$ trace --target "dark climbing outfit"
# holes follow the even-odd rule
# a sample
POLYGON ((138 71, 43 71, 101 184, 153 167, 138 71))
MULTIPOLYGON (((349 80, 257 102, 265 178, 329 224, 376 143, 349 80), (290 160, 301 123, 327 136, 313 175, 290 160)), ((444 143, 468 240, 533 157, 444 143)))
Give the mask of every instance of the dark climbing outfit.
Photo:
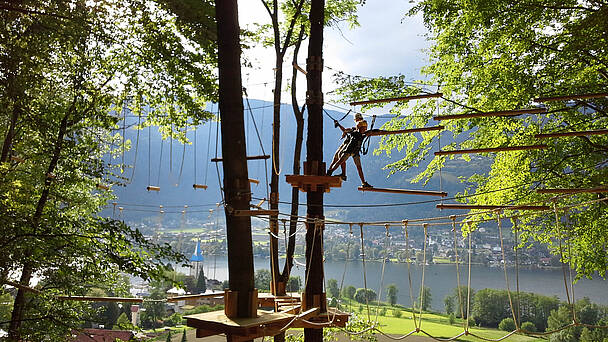
POLYGON ((354 128, 353 130, 345 132, 345 139, 339 148, 337 152, 339 160, 346 156, 358 156, 364 139, 364 135, 354 128))

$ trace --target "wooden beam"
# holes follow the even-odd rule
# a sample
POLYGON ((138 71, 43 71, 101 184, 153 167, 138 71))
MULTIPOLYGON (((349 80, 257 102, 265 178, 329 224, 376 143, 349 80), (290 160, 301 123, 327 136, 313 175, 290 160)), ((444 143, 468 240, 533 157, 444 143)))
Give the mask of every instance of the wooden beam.
POLYGON ((381 130, 370 130, 366 132, 366 135, 371 136, 377 136, 397 134, 401 134, 421 132, 432 131, 437 131, 442 130, 446 127, 442 126, 432 126, 430 127, 426 127, 407 129, 397 130, 393 131, 381 130))
POLYGON ((514 146, 491 148, 469 149, 460 150, 444 151, 442 150, 433 153, 437 156, 446 155, 464 154, 485 153, 491 152, 514 151, 527 150, 546 149, 548 145, 540 144, 538 145, 518 146, 514 146))
MULTIPOLYGON (((271 157, 268 155, 258 155, 254 156, 247 156, 246 159, 249 160, 263 160, 268 159, 271 157)), ((223 158, 213 158, 212 157, 211 162, 223 162, 223 158)))
POLYGON ((389 193, 403 194, 418 195, 423 195, 434 196, 445 197, 448 195, 447 192, 437 191, 415 190, 400 189, 386 188, 364 187, 358 187, 358 191, 363 191, 389 193))
POLYGON ((590 94, 568 95, 563 96, 547 97, 537 98, 533 101, 542 103, 544 102, 563 101, 579 99, 586 99, 593 98, 608 97, 608 93, 588 93, 590 94))
POLYGON ((296 316, 300 319, 306 320, 310 319, 310 318, 318 315, 320 311, 320 309, 319 307, 315 307, 300 313, 300 314, 296 316))
POLYGON ((296 69, 305 75, 307 75, 307 74, 306 70, 305 70, 299 66, 296 62, 293 62, 292 64, 295 69, 296 69))
POLYGON ((135 303, 139 303, 143 302, 143 298, 138 298, 116 297, 106 297, 84 296, 58 296, 57 298, 60 300, 79 301, 102 302, 122 302, 135 303))
POLYGON ((148 186, 145 188, 149 191, 160 191, 160 187, 156 186, 148 186))
POLYGON ((548 110, 545 108, 532 108, 530 109, 521 109, 501 111, 485 112, 472 113, 449 115, 443 115, 435 116, 434 119, 439 121, 443 120, 460 119, 472 118, 485 117, 501 117, 518 116, 524 114, 533 114, 546 112, 548 110))
POLYGON ((109 190, 109 186, 106 185, 101 183, 97 183, 96 186, 97 189, 100 190, 109 190))
POLYGON ((608 134, 608 129, 600 129, 598 130, 577 131, 567 132, 558 132, 552 133, 536 134, 534 138, 541 139, 559 137, 579 136, 600 135, 608 134))
POLYGON ((383 103, 402 101, 408 101, 418 99, 431 98, 442 97, 444 93, 432 93, 430 94, 424 94, 408 96, 401 97, 397 97, 381 99, 369 100, 359 101, 355 101, 350 103, 351 106, 368 104, 383 103))
POLYGON ((257 185, 261 182, 260 181, 256 179, 249 178, 249 180, 248 178, 249 182, 257 185))
POLYGON ((577 188, 553 188, 537 189, 536 192, 542 194, 560 194, 583 193, 608 193, 608 188, 602 187, 596 188, 581 188, 575 189, 577 188))
POLYGON ((517 210, 548 210, 552 208, 548 206, 521 205, 480 205, 458 204, 437 204, 435 208, 442 209, 458 209, 462 210, 481 209, 491 210, 492 209, 517 210))
POLYGON ((225 293, 223 292, 217 292, 219 293, 209 294, 202 294, 186 295, 171 297, 167 298, 167 302, 176 302, 178 301, 190 299, 207 298, 224 297, 225 293))
POLYGON ((234 210, 233 216, 252 216, 271 215, 277 215, 279 214, 278 210, 234 210))
POLYGON ((18 156, 12 156, 9 158, 13 161, 20 163, 24 163, 25 161, 26 160, 18 156))
POLYGON ((199 184, 193 184, 193 188, 196 189, 202 189, 206 190, 208 187, 207 185, 199 184))

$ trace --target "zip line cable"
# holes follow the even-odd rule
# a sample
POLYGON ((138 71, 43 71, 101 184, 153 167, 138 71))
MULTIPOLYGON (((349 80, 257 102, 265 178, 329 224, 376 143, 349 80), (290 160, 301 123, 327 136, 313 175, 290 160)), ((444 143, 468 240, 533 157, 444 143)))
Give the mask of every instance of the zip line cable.
POLYGON ((137 131, 136 135, 135 152, 133 164, 132 169, 131 176, 128 181, 127 184, 131 184, 133 180, 137 163, 138 151, 139 147, 139 143, 141 127, 141 115, 139 112, 138 116, 137 131))
MULTIPOLYGON (((210 160, 209 156, 210 152, 211 134, 212 123, 211 118, 208 122, 209 127, 208 132, 208 136, 207 149, 205 165, 206 165, 205 170, 205 175, 204 184, 207 185, 209 164, 210 160)), ((211 106, 212 110, 213 108, 213 103, 211 106)), ((218 103, 218 107, 219 109, 219 105, 218 103)), ((217 140, 216 143, 217 145, 217 140)))
MULTIPOLYGON (((250 105, 249 97, 248 97, 246 89, 244 87, 243 92, 244 92, 247 105, 250 116, 253 123, 256 134, 260 147, 262 154, 262 155, 266 155, 265 150, 264 152, 263 142, 259 131, 257 125, 252 109, 250 105)), ((264 164, 265 168, 265 172, 266 190, 267 198, 270 198, 269 190, 268 173, 267 161, 265 159, 264 164)), ((274 157, 273 159, 273 167, 274 165, 274 157)), ((274 143, 274 138, 273 140, 273 145, 274 143)), ((275 171, 276 173, 276 169, 275 167, 275 171)))

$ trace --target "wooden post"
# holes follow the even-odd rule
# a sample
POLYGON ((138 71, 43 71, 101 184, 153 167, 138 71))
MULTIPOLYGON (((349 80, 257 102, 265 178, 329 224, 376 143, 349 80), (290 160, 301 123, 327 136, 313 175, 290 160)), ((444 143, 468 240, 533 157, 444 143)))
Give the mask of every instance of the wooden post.
MULTIPOLYGON (((325 175, 325 164, 323 160, 323 104, 322 81, 323 60, 322 56, 324 13, 324 0, 312 0, 310 11, 310 34, 307 63, 307 92, 306 101, 309 114, 307 140, 306 144, 307 156, 303 171, 307 175, 325 175)), ((324 218, 323 202, 324 190, 317 187, 314 191, 307 192, 306 254, 306 272, 307 276, 304 296, 306 303, 302 303, 303 307, 311 308, 315 297, 319 298, 323 293, 323 252, 322 248, 323 236, 323 224, 321 223, 324 218)), ((304 328, 304 342, 315 342, 323 340, 323 329, 304 328)))
POLYGON ((228 259, 229 273, 229 290, 236 298, 235 312, 237 317, 253 317, 255 310, 251 298, 255 296, 251 224, 251 216, 236 216, 232 213, 236 210, 249 210, 249 204, 251 195, 247 169, 242 90, 240 59, 241 52, 239 36, 238 9, 236 0, 216 0, 216 10, 218 45, 219 93, 219 104, 222 140, 222 155, 231 157, 223 160, 224 184, 226 215, 228 259))

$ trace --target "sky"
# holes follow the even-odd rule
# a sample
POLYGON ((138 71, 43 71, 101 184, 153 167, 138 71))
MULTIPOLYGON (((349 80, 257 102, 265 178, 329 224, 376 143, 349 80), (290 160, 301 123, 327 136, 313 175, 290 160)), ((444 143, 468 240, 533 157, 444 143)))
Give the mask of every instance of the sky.
MULTIPOLYGON (((324 32, 324 65, 334 70, 339 70, 348 74, 372 77, 403 74, 410 80, 421 80, 419 69, 429 61, 425 51, 431 44, 425 39, 426 30, 420 15, 411 17, 405 15, 412 6, 409 0, 368 0, 365 5, 359 7, 358 12, 360 27, 350 30, 345 22, 339 29, 326 28, 324 32)), ((255 68, 244 68, 242 72, 243 82, 251 98, 271 101, 275 59, 273 49, 258 47, 245 52, 255 68)), ((252 28, 253 23, 270 23, 270 18, 260 0, 240 0, 239 5, 239 19, 241 27, 252 28)), ((334 72, 326 68, 324 71, 323 92, 327 93, 337 87, 331 76, 334 72)), ((298 64, 305 69, 307 46, 302 46, 298 64)), ((305 92, 305 77, 300 76, 298 88, 301 95, 297 97, 303 100, 305 92)), ((284 75, 291 77, 290 55, 284 68, 284 75)), ((282 103, 288 102, 290 97, 284 92, 282 103)), ((288 82, 286 76, 284 83, 288 82)))

